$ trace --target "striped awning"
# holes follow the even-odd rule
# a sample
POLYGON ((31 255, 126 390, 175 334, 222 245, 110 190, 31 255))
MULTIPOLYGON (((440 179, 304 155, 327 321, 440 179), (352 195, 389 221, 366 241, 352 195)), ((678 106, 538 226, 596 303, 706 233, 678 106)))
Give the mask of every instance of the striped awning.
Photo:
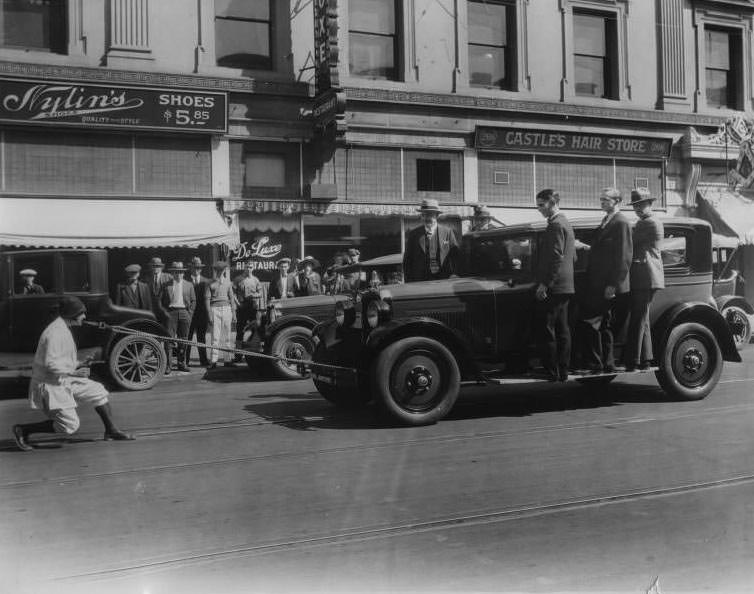
MULTIPOLYGON (((333 214, 351 216, 401 216, 418 217, 417 204, 412 203, 406 204, 390 203, 314 202, 271 200, 224 200, 224 211, 228 213, 249 212, 256 213, 263 213, 276 212, 284 215, 305 214, 320 216, 333 214)), ((473 205, 441 204, 442 216, 470 217, 473 213, 473 205)))

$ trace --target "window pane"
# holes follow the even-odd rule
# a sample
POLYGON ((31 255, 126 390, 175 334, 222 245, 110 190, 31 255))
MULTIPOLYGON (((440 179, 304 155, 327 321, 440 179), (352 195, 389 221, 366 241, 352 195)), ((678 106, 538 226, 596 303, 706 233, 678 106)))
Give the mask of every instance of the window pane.
POLYGON ((468 34, 470 43, 502 46, 507 44, 506 34, 507 28, 506 20, 507 12, 507 6, 499 4, 493 4, 486 2, 470 2, 468 6, 468 34))
POLYGON ((54 255, 53 253, 31 255, 19 254, 14 257, 14 274, 15 294, 24 294, 24 278, 19 275, 20 271, 26 269, 31 269, 37 272, 34 283, 41 286, 46 293, 54 293, 56 289, 54 285, 55 278, 54 267, 54 255))
POLYGON ((368 76, 395 79, 394 58, 394 37, 381 37, 355 33, 350 33, 349 67, 351 74, 359 76, 368 76))
POLYGON ((63 292, 86 292, 90 290, 89 275, 88 254, 77 254, 65 253, 62 255, 63 267, 63 292))
POLYGON ((531 263, 531 257, 532 241, 530 237, 526 236, 518 238, 486 238, 470 239, 465 246, 468 259, 466 265, 467 273, 471 275, 486 275, 490 276, 505 275, 528 275, 531 263))
POLYGON ((283 187, 286 185, 285 172, 285 157, 281 155, 253 154, 247 154, 245 157, 245 186, 252 186, 277 187, 283 187))
POLYGON ((394 0, 350 0, 349 7, 350 30, 357 31, 377 33, 391 35, 395 33, 395 5, 394 0))
POLYGON ((223 19, 216 19, 216 59, 218 65, 223 66, 256 69, 271 69, 269 25, 264 23, 223 19))
POLYGON ((579 14, 575 13, 573 17, 574 27, 574 45, 576 54, 585 54, 593 56, 606 56, 605 25, 605 18, 599 16, 579 14))
POLYGON ((728 71, 723 71, 706 69, 706 95, 707 105, 713 107, 728 107, 728 71))
POLYGON ((215 15, 219 17, 229 17, 254 19, 270 21, 270 5, 269 0, 215 0, 215 15))
POLYGON ((0 0, 1 17, 2 27, 0 31, 0 45, 44 49, 49 49, 53 51, 64 51, 67 26, 64 0, 48 0, 43 2, 35 0, 0 0))
POLYGON ((480 46, 469 46, 469 62, 471 74, 471 84, 481 86, 502 86, 505 81, 506 74, 505 69, 505 50, 502 48, 496 48, 480 46))
POLYGON ((578 95, 587 96, 604 97, 604 64, 602 58, 594 58, 582 56, 575 56, 574 60, 575 64, 575 93, 578 95))
POLYGON ((450 160, 442 160, 417 159, 416 163, 417 171, 417 191, 434 191, 449 192, 451 188, 450 160))
POLYGON ((730 41, 728 32, 710 30, 706 30, 706 45, 707 67, 727 70, 730 68, 730 41))
POLYGON ((687 265, 687 254, 686 237, 682 236, 667 235, 661 242, 661 254, 663 265, 665 269, 682 268, 687 265))

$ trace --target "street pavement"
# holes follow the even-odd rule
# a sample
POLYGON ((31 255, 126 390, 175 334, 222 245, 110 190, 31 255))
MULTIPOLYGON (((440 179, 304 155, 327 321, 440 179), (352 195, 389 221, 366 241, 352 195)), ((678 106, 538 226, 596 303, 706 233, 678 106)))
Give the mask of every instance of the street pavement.
POLYGON ((34 453, 15 452, 10 425, 39 418, 20 397, 0 400, 1 435, 0 453, 0 592, 216 593, 235 592, 646 592, 656 579, 661 592, 754 592, 754 400, 754 347, 749 346, 742 364, 727 364, 718 388, 703 402, 679 402, 668 399, 649 375, 614 382, 603 394, 589 394, 578 384, 466 388, 450 416, 433 427, 397 428, 377 419, 372 409, 343 413, 320 398, 310 381, 270 381, 243 368, 173 375, 148 392, 112 394, 113 409, 121 425, 139 436, 135 442, 104 442, 96 414, 82 409, 82 429, 73 439, 45 438, 34 453))

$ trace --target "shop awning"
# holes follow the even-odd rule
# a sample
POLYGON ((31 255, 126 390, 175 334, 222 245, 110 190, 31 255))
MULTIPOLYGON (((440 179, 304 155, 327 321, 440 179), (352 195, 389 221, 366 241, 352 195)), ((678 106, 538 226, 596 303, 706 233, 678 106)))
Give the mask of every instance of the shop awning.
POLYGON ((737 192, 724 187, 699 187, 697 194, 697 215, 711 223, 714 232, 722 235, 738 237, 741 244, 754 244, 754 200, 737 192))
MULTIPOLYGON (((417 204, 413 203, 402 204, 390 203, 360 203, 338 202, 327 203, 283 201, 277 200, 226 200, 224 206, 225 212, 244 212, 263 213, 276 212, 286 215, 290 215, 299 213, 320 216, 332 214, 351 216, 413 216, 418 217, 417 204)), ((468 217, 473 215, 473 205, 463 205, 441 204, 442 216, 451 216, 468 217)))
POLYGON ((238 229, 228 225, 217 209, 214 201, 160 200, 67 199, 54 198, 0 198, 0 245, 26 247, 98 248, 171 247, 196 247, 207 244, 224 244, 233 250, 239 244, 238 229))

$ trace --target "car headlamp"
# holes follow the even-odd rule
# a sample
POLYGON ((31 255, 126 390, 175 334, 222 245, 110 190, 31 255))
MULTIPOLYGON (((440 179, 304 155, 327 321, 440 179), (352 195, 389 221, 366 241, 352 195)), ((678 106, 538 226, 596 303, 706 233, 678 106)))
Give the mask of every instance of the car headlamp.
POLYGON ((367 325, 371 328, 375 328, 380 324, 389 320, 390 316, 390 306, 384 301, 380 299, 372 300, 367 306, 366 311, 366 317, 367 325))

